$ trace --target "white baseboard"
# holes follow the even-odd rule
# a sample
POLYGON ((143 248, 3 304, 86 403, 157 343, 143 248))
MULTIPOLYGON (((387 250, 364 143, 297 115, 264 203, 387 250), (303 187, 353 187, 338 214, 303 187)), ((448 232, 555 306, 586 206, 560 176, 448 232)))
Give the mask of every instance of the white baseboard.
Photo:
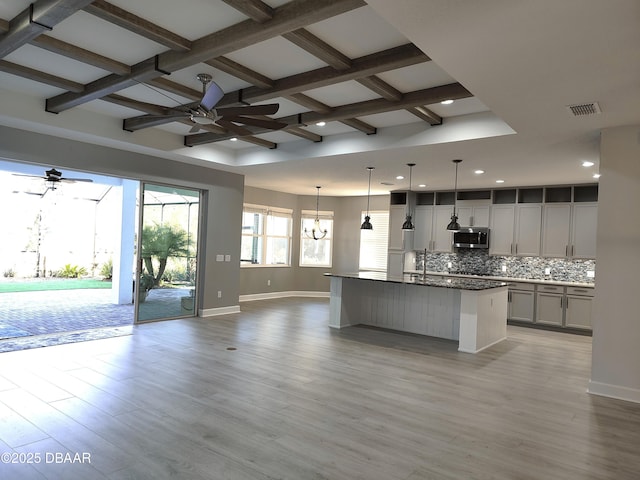
POLYGON ((591 394, 608 397, 633 402, 640 403, 640 389, 636 389, 627 387, 596 382, 591 380, 588 387, 587 392, 591 394))
POLYGON ((329 298, 331 292, 309 291, 283 291, 281 292, 274 292, 254 294, 240 295, 239 299, 241 303, 242 302, 260 300, 281 298, 294 297, 306 297, 325 298, 329 298))
POLYGON ((219 307, 220 308, 203 309, 199 310, 199 317, 209 317, 230 314, 236 313, 240 313, 240 305, 233 305, 235 306, 219 307))

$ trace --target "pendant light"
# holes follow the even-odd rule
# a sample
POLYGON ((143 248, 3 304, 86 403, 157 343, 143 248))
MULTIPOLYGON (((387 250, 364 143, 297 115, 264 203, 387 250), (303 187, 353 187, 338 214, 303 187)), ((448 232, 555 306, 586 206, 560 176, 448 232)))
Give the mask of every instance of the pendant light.
POLYGON ((415 228, 412 222, 411 209, 411 189, 412 169, 415 165, 415 163, 408 163, 407 166, 409 166, 410 170, 409 186, 409 190, 407 194, 407 212, 405 221, 402 226, 402 231, 413 231, 415 228))
POLYGON ((367 195, 367 211, 364 222, 362 224, 360 228, 363 230, 370 230, 374 229, 370 221, 369 211, 370 201, 371 178, 372 171, 375 167, 366 167, 369 172, 368 194, 367 195))
POLYGON ((316 186, 317 191, 316 208, 316 216, 314 221, 314 225, 310 233, 309 233, 307 228, 304 229, 304 232, 307 237, 312 239, 317 240, 324 238, 328 233, 327 229, 322 230, 320 226, 319 213, 319 193, 321 186, 316 186))
POLYGON ((455 159, 451 161, 455 164, 455 173, 454 196, 454 207, 453 212, 450 223, 448 224, 446 229, 450 231, 460 231, 460 225, 458 222, 458 218, 456 214, 457 192, 458 165, 463 160, 459 159, 455 159))

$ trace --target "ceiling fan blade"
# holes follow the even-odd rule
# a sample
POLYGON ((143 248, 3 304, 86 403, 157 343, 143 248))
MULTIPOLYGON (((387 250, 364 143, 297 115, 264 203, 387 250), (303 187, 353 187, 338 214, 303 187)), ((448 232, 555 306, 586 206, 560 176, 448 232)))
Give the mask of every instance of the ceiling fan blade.
POLYGON ((283 128, 287 126, 287 123, 279 122, 275 120, 254 118, 253 117, 237 116, 224 116, 224 120, 225 119, 236 122, 263 128, 274 130, 278 130, 283 128))
POLYGON ((62 181, 70 183, 81 182, 92 182, 94 181, 90 179, 76 178, 59 178, 58 181, 62 181))
POLYGON ((191 128, 188 133, 195 133, 199 131, 201 127, 199 124, 195 123, 194 124, 191 128))
POLYGON ((241 107, 223 107, 216 109, 217 113, 222 116, 233 115, 268 115, 275 114, 279 108, 279 104, 267 104, 263 105, 252 105, 241 107))
POLYGON ((46 181, 46 177, 41 177, 43 176, 24 174, 14 173, 11 175, 16 176, 27 177, 32 178, 45 179, 46 181))
POLYGON ((200 103, 203 108, 208 111, 215 107, 215 106, 220 100, 224 96, 224 92, 222 90, 215 82, 211 81, 200 103))
POLYGON ((253 132, 245 128, 235 124, 230 121, 223 119, 219 119, 215 122, 221 126, 231 132, 240 136, 244 136, 253 135, 253 132))

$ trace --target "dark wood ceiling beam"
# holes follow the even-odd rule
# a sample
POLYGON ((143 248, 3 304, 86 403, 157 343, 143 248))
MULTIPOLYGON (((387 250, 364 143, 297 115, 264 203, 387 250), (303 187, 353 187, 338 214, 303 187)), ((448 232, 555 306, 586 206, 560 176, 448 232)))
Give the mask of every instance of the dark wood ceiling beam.
POLYGON ((76 12, 91 3, 91 0, 39 0, 30 5, 15 17, 9 21, 8 30, 0 38, 0 59, 4 57, 30 41, 34 38, 46 31, 53 29, 56 25, 76 12))
MULTIPOLYGON (((312 111, 320 113, 328 113, 332 111, 332 107, 303 94, 295 94, 287 97, 288 99, 305 107, 312 111)), ((371 134, 376 133, 376 128, 359 119, 353 118, 349 119, 341 120, 341 123, 358 130, 366 134, 371 134)))
POLYGON ((288 133, 313 142, 318 143, 323 141, 323 137, 314 133, 299 127, 291 127, 284 130, 288 133))
POLYGON ((131 69, 128 65, 84 49, 68 43, 47 35, 43 34, 31 40, 31 44, 48 51, 54 53, 70 58, 119 75, 125 75, 130 73, 131 69))
POLYGON ((366 5, 365 0, 294 0, 275 9, 272 20, 262 23, 257 23, 252 20, 247 20, 218 31, 194 41, 190 51, 182 54, 178 52, 165 52, 159 55, 161 69, 169 71, 175 71, 209 59, 221 56, 303 27, 338 15, 366 5))
POLYGON ((245 89, 243 94, 244 98, 250 101, 261 101, 280 96, 286 96, 312 89, 327 86, 376 74, 382 72, 429 61, 428 57, 413 44, 406 44, 352 60, 351 68, 339 71, 330 66, 294 75, 277 80, 273 88, 263 89, 252 87, 245 89))
POLYGON ((9 23, 7 20, 1 19, 0 20, 0 34, 2 34, 6 33, 9 29, 9 23))
POLYGON ((218 69, 228 74, 261 88, 272 88, 275 81, 240 64, 223 56, 221 56, 204 62, 208 65, 218 69))
POLYGON ((315 111, 321 113, 326 113, 331 111, 331 107, 302 93, 294 93, 296 94, 287 95, 283 97, 286 98, 312 111, 315 111))
POLYGON ((272 19, 274 14, 274 9, 260 0, 222 0, 227 4, 244 14, 256 22, 262 23, 272 19))
MULTIPOLYGON (((269 149, 277 149, 277 143, 271 142, 261 138, 250 136, 243 136, 238 138, 237 136, 238 140, 253 144, 259 146, 265 147, 269 149)), ((229 138, 235 138, 232 134, 229 138)))
POLYGON ((356 79, 359 83, 368 88, 382 97, 388 100, 396 101, 402 99, 402 92, 401 92, 386 82, 376 76, 369 76, 356 79))
POLYGON ((161 115, 166 114, 168 109, 159 105, 143 102, 119 95, 111 94, 100 99, 104 101, 140 111, 152 115, 161 115))
POLYGON ((4 60, 0 60, 0 71, 12 74, 21 77, 66 90, 74 92, 82 92, 84 87, 82 84, 49 74, 27 67, 13 63, 4 60))
POLYGON ((203 94, 201 90, 197 90, 169 80, 163 77, 158 77, 145 82, 148 84, 166 91, 183 97, 195 102, 200 101, 202 98, 203 94))
MULTIPOLYGON (((473 95, 459 83, 454 83, 447 85, 406 93, 400 101, 390 101, 382 98, 336 107, 329 113, 309 112, 276 119, 278 121, 286 123, 290 126, 299 126, 312 124, 320 120, 333 121, 339 121, 356 117, 400 110, 415 106, 435 103, 449 98, 454 99, 467 98, 473 95)), ((205 134, 188 135, 185 139, 185 145, 191 146, 220 141, 230 137, 205 134)), ((253 134, 264 133, 264 129, 250 128, 253 134)))
POLYGON ((423 106, 416 106, 405 109, 410 113, 427 122, 433 126, 437 125, 441 125, 443 121, 442 117, 441 117, 434 112, 427 108, 423 106))
POLYGON ((377 134, 377 128, 359 119, 355 118, 346 119, 340 120, 341 123, 355 129, 360 131, 368 135, 377 134))
POLYGON ((272 20, 261 24, 248 20, 193 41, 191 50, 187 52, 165 52, 132 66, 130 75, 118 76, 112 74, 85 85, 84 92, 80 94, 69 92, 47 99, 46 105, 47 111, 58 113, 106 95, 111 94, 135 84, 156 78, 164 74, 220 56, 250 45, 285 33, 292 30, 335 16, 365 5, 364 0, 294 0, 276 9, 272 20))
POLYGON ((327 63, 330 66, 338 70, 344 70, 351 67, 351 59, 316 36, 304 29, 300 29, 284 34, 283 37, 304 50, 327 63))
POLYGON ((146 20, 136 15, 107 2, 103 0, 95 0, 91 4, 84 7, 85 11, 101 19, 119 26, 134 33, 163 45, 172 50, 182 52, 190 50, 191 46, 191 41, 146 20))

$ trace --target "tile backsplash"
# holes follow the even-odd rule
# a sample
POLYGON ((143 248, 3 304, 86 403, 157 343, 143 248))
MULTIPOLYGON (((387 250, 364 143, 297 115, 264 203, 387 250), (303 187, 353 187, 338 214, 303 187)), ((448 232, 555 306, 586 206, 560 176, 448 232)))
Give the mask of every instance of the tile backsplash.
POLYGON ((424 251, 410 252, 405 264, 407 270, 411 269, 409 265, 412 261, 412 253, 415 260, 415 270, 422 271, 426 260, 426 271, 445 272, 464 272, 505 277, 547 280, 568 281, 586 283, 594 283, 595 260, 576 260, 559 258, 501 256, 489 255, 486 250, 461 250, 455 253, 441 253, 427 252, 425 257, 424 251))

